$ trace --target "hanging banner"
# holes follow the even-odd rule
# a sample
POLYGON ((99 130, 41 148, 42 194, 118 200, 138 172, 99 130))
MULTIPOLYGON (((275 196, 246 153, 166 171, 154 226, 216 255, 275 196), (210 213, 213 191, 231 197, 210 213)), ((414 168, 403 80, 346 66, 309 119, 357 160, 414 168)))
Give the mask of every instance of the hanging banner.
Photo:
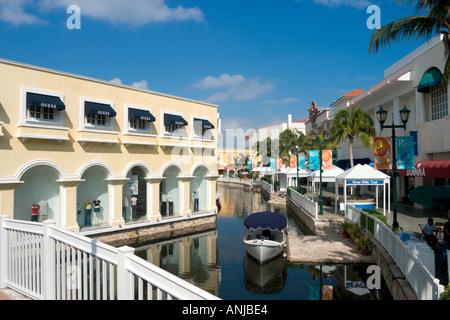
POLYGON ((414 155, 414 138, 411 136, 396 137, 397 151, 397 169, 402 170, 412 170, 415 168, 414 155))
POLYGON ((275 160, 277 159, 273 158, 270 158, 270 160, 269 165, 271 169, 275 169, 276 167, 276 162, 275 160))
POLYGON ((309 169, 312 170, 319 170, 319 150, 310 150, 309 153, 309 169))
POLYGON ((290 168, 296 168, 297 160, 296 156, 291 155, 290 158, 290 168))
POLYGON ((250 170, 252 167, 252 161, 247 161, 247 166, 250 170))
POLYGON ((306 159, 305 155, 300 155, 298 159, 298 169, 306 169, 306 159))
POLYGON ((332 150, 322 150, 322 169, 325 170, 331 170, 332 168, 333 163, 332 162, 332 150))
POLYGON ((414 144, 414 156, 418 156, 418 131, 410 131, 410 136, 414 137, 413 138, 414 144))
POLYGON ((374 137, 374 169, 380 170, 387 169, 392 169, 392 165, 391 144, 391 137, 384 138, 386 137, 374 137))

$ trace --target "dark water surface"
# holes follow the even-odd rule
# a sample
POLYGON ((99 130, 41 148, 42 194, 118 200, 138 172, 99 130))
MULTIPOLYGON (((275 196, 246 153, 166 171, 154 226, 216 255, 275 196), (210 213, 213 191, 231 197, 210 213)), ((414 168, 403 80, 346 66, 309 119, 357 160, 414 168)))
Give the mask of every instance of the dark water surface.
POLYGON ((253 193, 236 186, 225 186, 218 184, 218 190, 222 194, 220 200, 222 207, 217 219, 217 230, 189 236, 164 242, 145 245, 136 248, 137 255, 215 295, 226 300, 317 300, 321 299, 348 300, 370 300, 390 297, 377 291, 369 291, 365 285, 370 274, 366 273, 368 266, 342 265, 305 265, 288 263, 282 256, 262 266, 246 255, 246 250, 242 240, 244 235, 243 219, 253 212, 269 210, 283 214, 288 220, 287 234, 303 234, 309 232, 300 227, 285 207, 271 207, 262 197, 260 193, 253 193))

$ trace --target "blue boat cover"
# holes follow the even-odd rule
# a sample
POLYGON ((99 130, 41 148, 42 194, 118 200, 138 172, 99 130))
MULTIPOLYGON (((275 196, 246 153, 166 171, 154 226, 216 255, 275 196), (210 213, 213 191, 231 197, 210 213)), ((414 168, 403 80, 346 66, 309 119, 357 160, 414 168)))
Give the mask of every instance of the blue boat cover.
POLYGON ((280 231, 286 228, 287 222, 286 218, 282 215, 274 212, 265 211, 263 212, 254 213, 244 219, 244 225, 248 228, 256 229, 260 228, 261 229, 280 230, 280 231))

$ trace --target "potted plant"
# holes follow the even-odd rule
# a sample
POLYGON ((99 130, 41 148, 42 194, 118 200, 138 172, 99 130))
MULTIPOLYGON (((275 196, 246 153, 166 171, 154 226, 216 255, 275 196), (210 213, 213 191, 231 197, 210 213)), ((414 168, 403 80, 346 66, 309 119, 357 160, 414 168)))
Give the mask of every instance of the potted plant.
POLYGON ((351 228, 352 224, 344 221, 342 222, 340 222, 340 226, 338 227, 342 230, 342 234, 344 238, 349 238, 349 235, 348 230, 351 228))
POLYGON ((371 249, 371 241, 370 237, 362 235, 358 240, 358 243, 361 254, 366 256, 367 254, 368 256, 371 252, 370 247, 371 249))

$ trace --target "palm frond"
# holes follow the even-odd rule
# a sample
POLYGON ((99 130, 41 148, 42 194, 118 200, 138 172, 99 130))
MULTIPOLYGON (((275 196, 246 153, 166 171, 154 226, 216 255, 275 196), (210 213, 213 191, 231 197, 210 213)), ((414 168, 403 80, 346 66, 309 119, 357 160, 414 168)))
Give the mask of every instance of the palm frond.
POLYGON ((429 39, 440 31, 441 25, 440 20, 433 17, 423 16, 414 16, 400 19, 386 25, 374 31, 369 47, 369 53, 374 52, 378 52, 379 48, 384 47, 394 41, 398 41, 409 38, 422 37, 429 39))

